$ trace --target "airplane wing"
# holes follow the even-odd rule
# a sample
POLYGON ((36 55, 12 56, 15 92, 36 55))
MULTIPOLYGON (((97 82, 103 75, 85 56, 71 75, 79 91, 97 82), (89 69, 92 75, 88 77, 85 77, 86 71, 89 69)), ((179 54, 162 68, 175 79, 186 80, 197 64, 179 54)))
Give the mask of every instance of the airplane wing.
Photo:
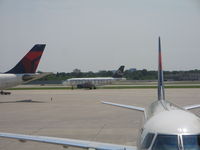
POLYGON ((106 104, 116 106, 125 108, 135 110, 144 112, 146 110, 144 108, 130 105, 119 104, 115 103, 102 101, 103 104, 106 104))
POLYGON ((188 110, 198 108, 200 108, 200 104, 196 105, 184 106, 183 108, 188 110))
POLYGON ((76 147, 85 149, 100 150, 137 150, 137 148, 133 146, 129 146, 119 145, 105 143, 95 142, 79 140, 72 139, 60 138, 52 137, 42 136, 26 135, 20 134, 4 133, 0 133, 0 138, 4 138, 15 139, 19 140, 21 142, 32 141, 36 142, 47 143, 59 145, 63 146, 64 148, 71 147, 76 147))

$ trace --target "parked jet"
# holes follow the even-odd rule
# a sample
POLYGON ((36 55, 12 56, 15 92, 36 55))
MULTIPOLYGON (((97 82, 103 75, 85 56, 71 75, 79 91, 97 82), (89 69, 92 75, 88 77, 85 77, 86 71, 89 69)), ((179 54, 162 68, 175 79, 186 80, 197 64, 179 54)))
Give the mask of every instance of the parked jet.
POLYGON ((14 67, 10 70, 4 73, 0 74, 0 90, 1 90, 0 94, 10 94, 10 92, 4 92, 3 90, 19 85, 25 82, 28 82, 42 77, 48 74, 49 73, 39 74, 35 73, 39 63, 45 47, 45 44, 36 44, 21 60, 17 63, 15 67, 14 67))
POLYGON ((187 110, 200 107, 200 105, 187 106, 182 108, 166 100, 165 99, 163 77, 161 53, 160 38, 159 39, 159 54, 158 77, 158 99, 153 103, 146 109, 141 107, 127 105, 117 104, 109 102, 103 102, 103 103, 126 108, 139 111, 144 112, 144 117, 145 121, 143 126, 140 131, 138 139, 137 146, 128 146, 111 144, 95 142, 70 139, 50 137, 40 136, 36 136, 19 134, 5 133, 0 133, 0 137, 4 138, 17 139, 22 142, 31 141, 61 145, 64 147, 77 147, 86 149, 99 150, 200 150, 200 118, 187 110))
POLYGON ((122 78, 122 77, 124 73, 124 66, 120 66, 120 68, 114 73, 113 77, 102 77, 86 78, 74 78, 68 79, 68 80, 63 82, 64 85, 69 85, 73 88, 72 89, 76 86, 78 88, 85 88, 96 89, 96 86, 100 85, 104 85, 111 84, 116 81, 123 80, 125 80, 125 78, 122 78))

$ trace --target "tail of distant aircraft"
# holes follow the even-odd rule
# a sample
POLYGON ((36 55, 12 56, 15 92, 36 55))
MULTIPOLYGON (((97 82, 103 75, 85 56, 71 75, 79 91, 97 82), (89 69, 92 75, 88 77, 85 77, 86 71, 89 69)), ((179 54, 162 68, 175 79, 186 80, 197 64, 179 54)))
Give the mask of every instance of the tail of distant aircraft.
POLYGON ((159 41, 158 46, 159 48, 158 52, 159 50, 158 55, 158 100, 165 100, 164 83, 164 81, 163 77, 164 79, 163 75, 162 64, 162 60, 161 45, 161 40, 159 36, 159 41))
POLYGON ((39 63, 45 47, 47 45, 43 44, 36 44, 17 64, 15 67, 5 73, 21 74, 28 73, 35 73, 39 63))
POLYGON ((124 70, 125 66, 121 65, 123 66, 119 66, 121 67, 114 73, 113 77, 116 78, 122 78, 123 74, 124 74, 124 70))
MULTIPOLYGON (((164 99, 165 101, 164 85, 163 72, 162 66, 162 62, 161 45, 161 40, 159 36, 158 43, 158 101, 160 101, 164 107, 166 107, 164 101, 165 103, 164 99)), ((115 106, 121 107, 134 110, 140 111, 144 112, 145 116, 146 117, 147 117, 146 114, 145 108, 129 105, 120 104, 109 102, 102 101, 102 103, 115 106)), ((191 109, 195 108, 200 107, 200 105, 194 105, 196 106, 191 106, 191 107, 189 106, 185 108, 190 109, 191 109)), ((151 108, 151 114, 153 111, 152 109, 156 109, 155 108, 156 107, 151 108)))

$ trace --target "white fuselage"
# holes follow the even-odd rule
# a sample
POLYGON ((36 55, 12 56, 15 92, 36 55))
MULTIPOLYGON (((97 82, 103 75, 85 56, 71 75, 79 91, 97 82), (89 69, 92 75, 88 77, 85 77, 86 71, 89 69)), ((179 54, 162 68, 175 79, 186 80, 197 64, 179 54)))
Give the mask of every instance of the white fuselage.
POLYGON ((146 109, 144 118, 144 124, 139 134, 140 134, 137 145, 138 149, 138 150, 147 149, 159 150, 160 148, 160 147, 156 147, 160 144, 159 142, 167 141, 163 144, 165 145, 166 143, 166 148, 161 148, 161 149, 165 150, 166 149, 174 149, 176 146, 170 148, 171 144, 177 144, 177 150, 181 150, 188 145, 184 141, 187 137, 188 136, 194 136, 200 135, 200 118, 194 114, 171 103, 167 101, 157 101, 153 103, 146 109), (152 139, 150 140, 149 147, 145 148, 145 142, 144 142, 147 137, 148 133, 152 139))
POLYGON ((74 86, 75 86, 79 84, 89 83, 95 85, 104 85, 111 84, 116 81, 123 80, 125 80, 125 78, 121 78, 105 77, 97 77, 93 78, 73 78, 66 80, 68 81, 66 81, 62 83, 67 85, 74 86))
POLYGON ((2 90, 16 86, 22 83, 23 81, 22 76, 23 78, 23 74, 0 74, 0 90, 2 90))
POLYGON ((28 74, 0 74, 0 90, 3 90, 16 86, 28 81, 35 79, 40 76, 37 74, 32 74, 26 73, 28 74))

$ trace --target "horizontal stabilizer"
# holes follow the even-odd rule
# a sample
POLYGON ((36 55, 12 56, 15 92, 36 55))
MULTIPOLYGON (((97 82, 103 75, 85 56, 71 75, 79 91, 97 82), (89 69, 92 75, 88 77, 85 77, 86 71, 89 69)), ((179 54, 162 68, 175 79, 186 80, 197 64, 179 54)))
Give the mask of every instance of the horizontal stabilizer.
POLYGON ((182 107, 187 110, 198 108, 200 108, 200 104, 196 105, 193 105, 182 107))
POLYGON ((114 106, 121 107, 134 110, 140 111, 144 112, 146 110, 144 108, 130 105, 119 104, 110 102, 106 102, 102 101, 103 104, 113 105, 114 106))
POLYGON ((52 74, 54 73, 50 72, 43 72, 43 73, 29 74, 24 75, 23 78, 24 82, 25 83, 26 83, 39 79, 52 74), (28 80, 24 80, 26 77, 27 79, 28 80))
POLYGON ((35 136, 19 134, 5 133, 0 133, 0 138, 5 138, 16 139, 23 143, 27 141, 31 141, 43 143, 48 143, 58 145, 60 145, 66 148, 69 147, 76 147, 85 149, 102 150, 137 150, 136 147, 132 146, 118 145, 105 143, 95 142, 79 140, 72 139, 60 138, 53 137, 41 136, 35 136))

